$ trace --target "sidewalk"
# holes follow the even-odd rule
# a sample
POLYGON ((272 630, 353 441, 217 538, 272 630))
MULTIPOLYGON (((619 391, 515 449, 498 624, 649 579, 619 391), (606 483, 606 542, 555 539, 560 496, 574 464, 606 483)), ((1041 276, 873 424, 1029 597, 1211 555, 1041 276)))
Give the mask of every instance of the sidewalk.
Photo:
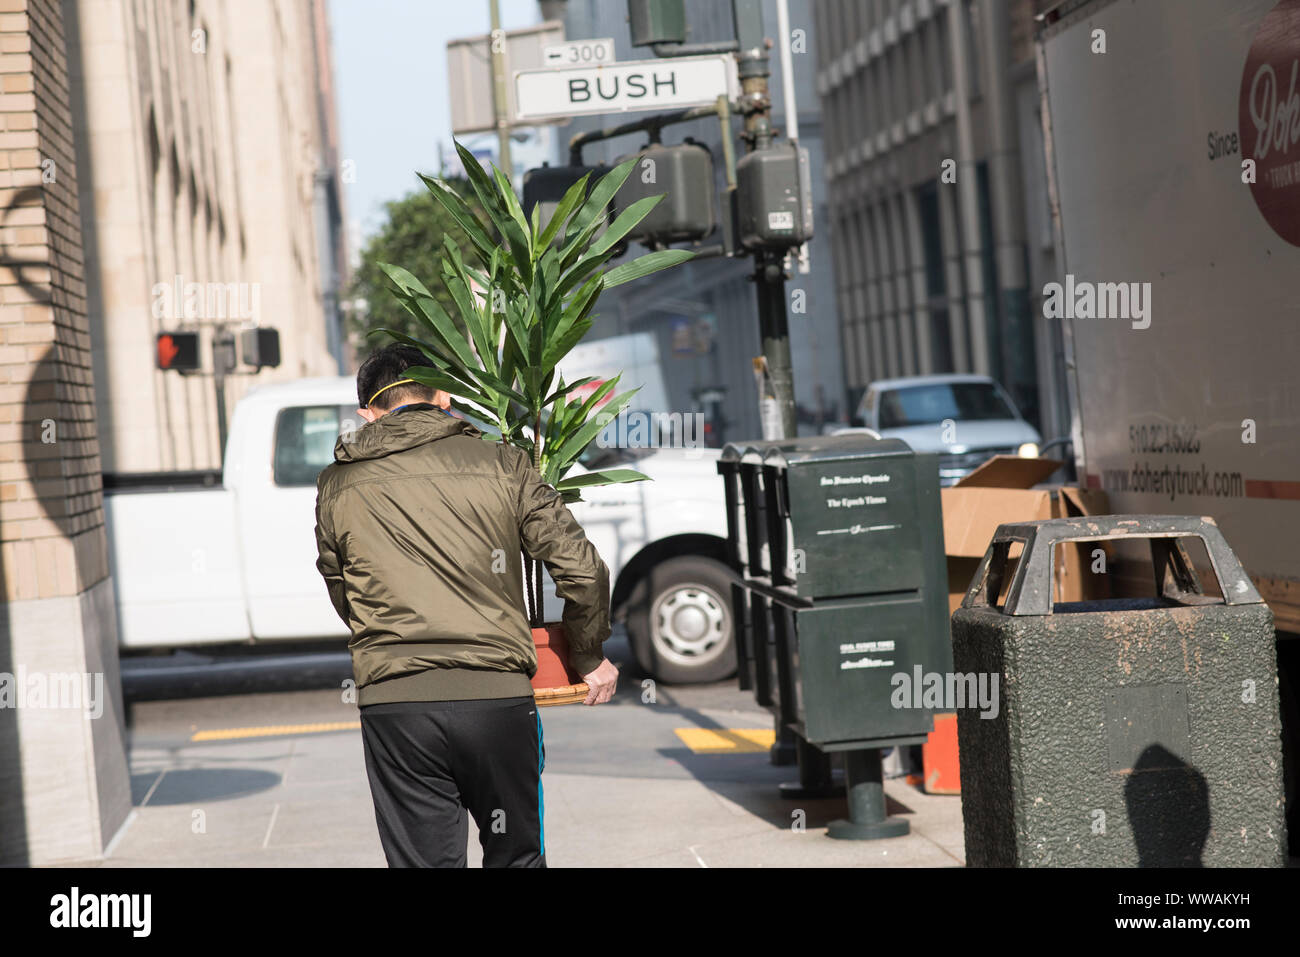
MULTIPOLYGON (((547 864, 557 867, 622 866, 802 866, 959 866, 964 862, 960 798, 926 795, 896 779, 885 784, 892 811, 911 821, 910 835, 881 842, 836 841, 825 837, 825 823, 847 813, 844 799, 790 802, 777 795, 777 784, 794 777, 797 769, 772 767, 765 753, 694 753, 675 731, 682 728, 771 729, 771 718, 763 713, 699 710, 624 704, 593 708, 570 706, 543 710, 548 763, 544 776, 547 864), (791 828, 801 810, 806 828, 791 828)), ((130 755, 135 811, 114 841, 102 866, 384 867, 364 770, 360 733, 345 722, 285 729, 275 736, 185 742, 179 747, 132 746, 130 755)), ((482 861, 472 826, 468 854, 471 867, 482 861)))

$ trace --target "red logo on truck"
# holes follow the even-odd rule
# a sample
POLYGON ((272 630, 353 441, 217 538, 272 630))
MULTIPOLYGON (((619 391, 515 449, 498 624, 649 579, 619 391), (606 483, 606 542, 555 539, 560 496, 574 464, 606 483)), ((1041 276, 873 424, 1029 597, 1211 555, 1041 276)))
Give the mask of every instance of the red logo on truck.
POLYGON ((1249 186, 1261 214, 1277 234, 1291 244, 1300 246, 1300 0, 1281 0, 1262 20, 1247 55, 1239 96, 1239 132, 1243 158, 1255 161, 1255 182, 1249 186))

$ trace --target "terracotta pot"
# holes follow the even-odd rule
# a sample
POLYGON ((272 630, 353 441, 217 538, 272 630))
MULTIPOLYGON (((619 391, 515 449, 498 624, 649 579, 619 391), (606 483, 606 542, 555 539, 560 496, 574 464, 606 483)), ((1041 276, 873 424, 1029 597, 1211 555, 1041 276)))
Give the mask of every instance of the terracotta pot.
POLYGON ((531 681, 538 706, 575 703, 582 701, 588 693, 588 687, 579 675, 573 671, 568 662, 568 644, 562 623, 548 623, 542 627, 531 630, 538 661, 538 669, 531 681))

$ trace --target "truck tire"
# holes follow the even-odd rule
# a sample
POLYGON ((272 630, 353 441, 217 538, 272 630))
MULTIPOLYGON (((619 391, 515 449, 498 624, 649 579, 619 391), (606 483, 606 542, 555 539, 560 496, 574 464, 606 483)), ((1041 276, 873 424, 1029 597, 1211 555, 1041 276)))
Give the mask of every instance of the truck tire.
POLYGON ((690 684, 720 681, 734 674, 737 664, 730 589, 735 577, 725 564, 702 556, 678 556, 658 564, 633 588, 628 603, 627 628, 631 647, 641 669, 667 684, 690 684))

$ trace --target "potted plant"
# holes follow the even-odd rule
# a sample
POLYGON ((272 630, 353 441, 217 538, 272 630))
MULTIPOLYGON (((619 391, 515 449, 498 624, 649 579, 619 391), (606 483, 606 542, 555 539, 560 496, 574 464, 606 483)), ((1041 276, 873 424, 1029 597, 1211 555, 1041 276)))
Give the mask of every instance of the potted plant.
MULTIPOLYGON (((449 313, 418 278, 397 264, 381 264, 398 299, 416 320, 423 334, 418 338, 390 329, 376 330, 422 350, 430 366, 408 369, 406 376, 451 394, 454 408, 491 426, 500 436, 491 440, 511 443, 527 452, 541 476, 569 502, 579 501, 584 488, 647 479, 633 469, 611 469, 568 475, 585 449, 626 405, 636 390, 614 393, 620 376, 565 381, 556 368, 593 325, 594 309, 603 290, 687 261, 694 253, 678 249, 659 250, 606 269, 620 242, 664 196, 640 199, 608 223, 607 208, 637 161, 631 158, 591 184, 586 175, 566 192, 547 223, 541 223, 539 205, 526 217, 507 177, 494 166, 490 176, 460 143, 455 144, 472 189, 489 221, 485 222, 445 182, 420 174, 425 185, 462 230, 470 247, 463 253, 449 237, 444 237, 441 274, 435 279, 455 306, 449 313)), ((543 622, 542 567, 525 554, 523 558, 527 610, 540 664, 533 682, 539 701, 581 700, 587 689, 569 668, 561 624, 543 622)))

